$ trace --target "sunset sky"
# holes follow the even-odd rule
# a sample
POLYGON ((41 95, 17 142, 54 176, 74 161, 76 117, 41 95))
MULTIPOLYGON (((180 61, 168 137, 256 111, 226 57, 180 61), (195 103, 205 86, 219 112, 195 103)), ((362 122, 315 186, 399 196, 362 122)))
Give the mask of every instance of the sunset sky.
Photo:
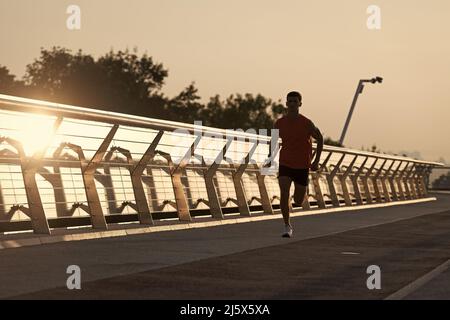
POLYGON ((61 46, 91 54, 97 57, 112 49, 119 50, 138 48, 140 54, 147 53, 170 71, 163 92, 172 97, 194 80, 204 102, 217 93, 224 98, 233 93, 259 93, 274 100, 284 100, 287 91, 298 90, 303 94, 303 105, 299 111, 312 119, 325 136, 339 139, 358 80, 378 75, 384 78, 383 84, 367 85, 360 97, 344 142, 346 146, 354 148, 368 147, 375 143, 382 151, 397 153, 408 152, 414 156, 419 152, 422 159, 435 161, 442 157, 450 163, 450 4, 448 0, 417 1, 405 0, 279 1, 257 0, 191 0, 134 0, 130 1, 82 0, 63 1, 49 0, 0 0, 0 63, 21 79, 25 71, 25 66, 39 56, 40 47, 61 46), (81 8, 81 30, 70 30, 66 27, 67 7, 73 3, 81 8), (381 8, 381 30, 369 30, 365 24, 369 14, 365 11, 370 4, 381 8))

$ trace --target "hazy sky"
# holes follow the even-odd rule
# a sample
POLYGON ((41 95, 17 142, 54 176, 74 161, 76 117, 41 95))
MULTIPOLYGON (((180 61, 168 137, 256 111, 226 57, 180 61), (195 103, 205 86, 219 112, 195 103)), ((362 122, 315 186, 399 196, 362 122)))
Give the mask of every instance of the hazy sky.
POLYGON ((0 64, 8 67, 12 73, 20 77, 24 74, 26 65, 39 55, 40 47, 62 46, 75 50, 80 49, 97 57, 112 49, 116 50, 137 47, 140 53, 146 52, 170 71, 163 92, 172 97, 194 80, 204 101, 217 93, 223 98, 232 93, 260 93, 275 100, 284 99, 289 90, 300 90, 304 99, 300 112, 313 120, 325 136, 339 139, 358 80, 378 75, 385 79, 381 85, 368 85, 360 97, 344 142, 347 146, 357 148, 375 143, 384 152, 418 151, 425 160, 437 160, 441 156, 450 162, 450 0, 415 1, 407 0, 277 1, 255 0, 159 0, 135 0, 121 1, 91 0, 0 0, 0 64), (81 30, 70 30, 66 28, 67 8, 71 3, 81 7, 81 30), (368 30, 366 23, 369 14, 365 11, 370 4, 381 8, 381 30, 368 30))

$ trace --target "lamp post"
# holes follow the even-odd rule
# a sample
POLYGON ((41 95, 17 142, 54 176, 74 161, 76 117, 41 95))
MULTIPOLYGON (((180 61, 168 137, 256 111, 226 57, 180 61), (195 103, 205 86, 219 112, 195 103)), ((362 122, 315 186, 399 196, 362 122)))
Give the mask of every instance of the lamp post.
POLYGON ((378 76, 371 79, 360 79, 357 88, 351 105, 350 110, 345 123, 339 142, 342 146, 344 139, 345 135, 348 128, 349 123, 351 119, 353 111, 355 107, 358 96, 362 93, 364 87, 364 83, 370 82, 371 83, 382 83, 383 79, 383 78, 378 76))

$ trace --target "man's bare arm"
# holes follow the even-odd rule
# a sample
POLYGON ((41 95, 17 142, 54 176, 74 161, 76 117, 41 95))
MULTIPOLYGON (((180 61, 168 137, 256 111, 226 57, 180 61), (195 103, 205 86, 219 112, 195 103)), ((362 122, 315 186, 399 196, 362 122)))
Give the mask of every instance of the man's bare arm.
POLYGON ((311 136, 316 140, 317 144, 317 149, 313 163, 317 164, 318 166, 320 159, 320 158, 323 148, 323 137, 319 129, 312 123, 312 131, 311 136))

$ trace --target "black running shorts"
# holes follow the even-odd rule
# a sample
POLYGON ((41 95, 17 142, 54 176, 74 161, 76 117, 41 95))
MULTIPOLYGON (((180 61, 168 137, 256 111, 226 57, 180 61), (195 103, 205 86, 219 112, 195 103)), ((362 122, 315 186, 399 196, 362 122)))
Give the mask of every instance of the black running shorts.
POLYGON ((288 167, 281 164, 279 164, 279 169, 277 179, 281 176, 288 176, 295 182, 299 184, 304 186, 308 186, 309 178, 309 168, 305 168, 297 169, 288 167))

